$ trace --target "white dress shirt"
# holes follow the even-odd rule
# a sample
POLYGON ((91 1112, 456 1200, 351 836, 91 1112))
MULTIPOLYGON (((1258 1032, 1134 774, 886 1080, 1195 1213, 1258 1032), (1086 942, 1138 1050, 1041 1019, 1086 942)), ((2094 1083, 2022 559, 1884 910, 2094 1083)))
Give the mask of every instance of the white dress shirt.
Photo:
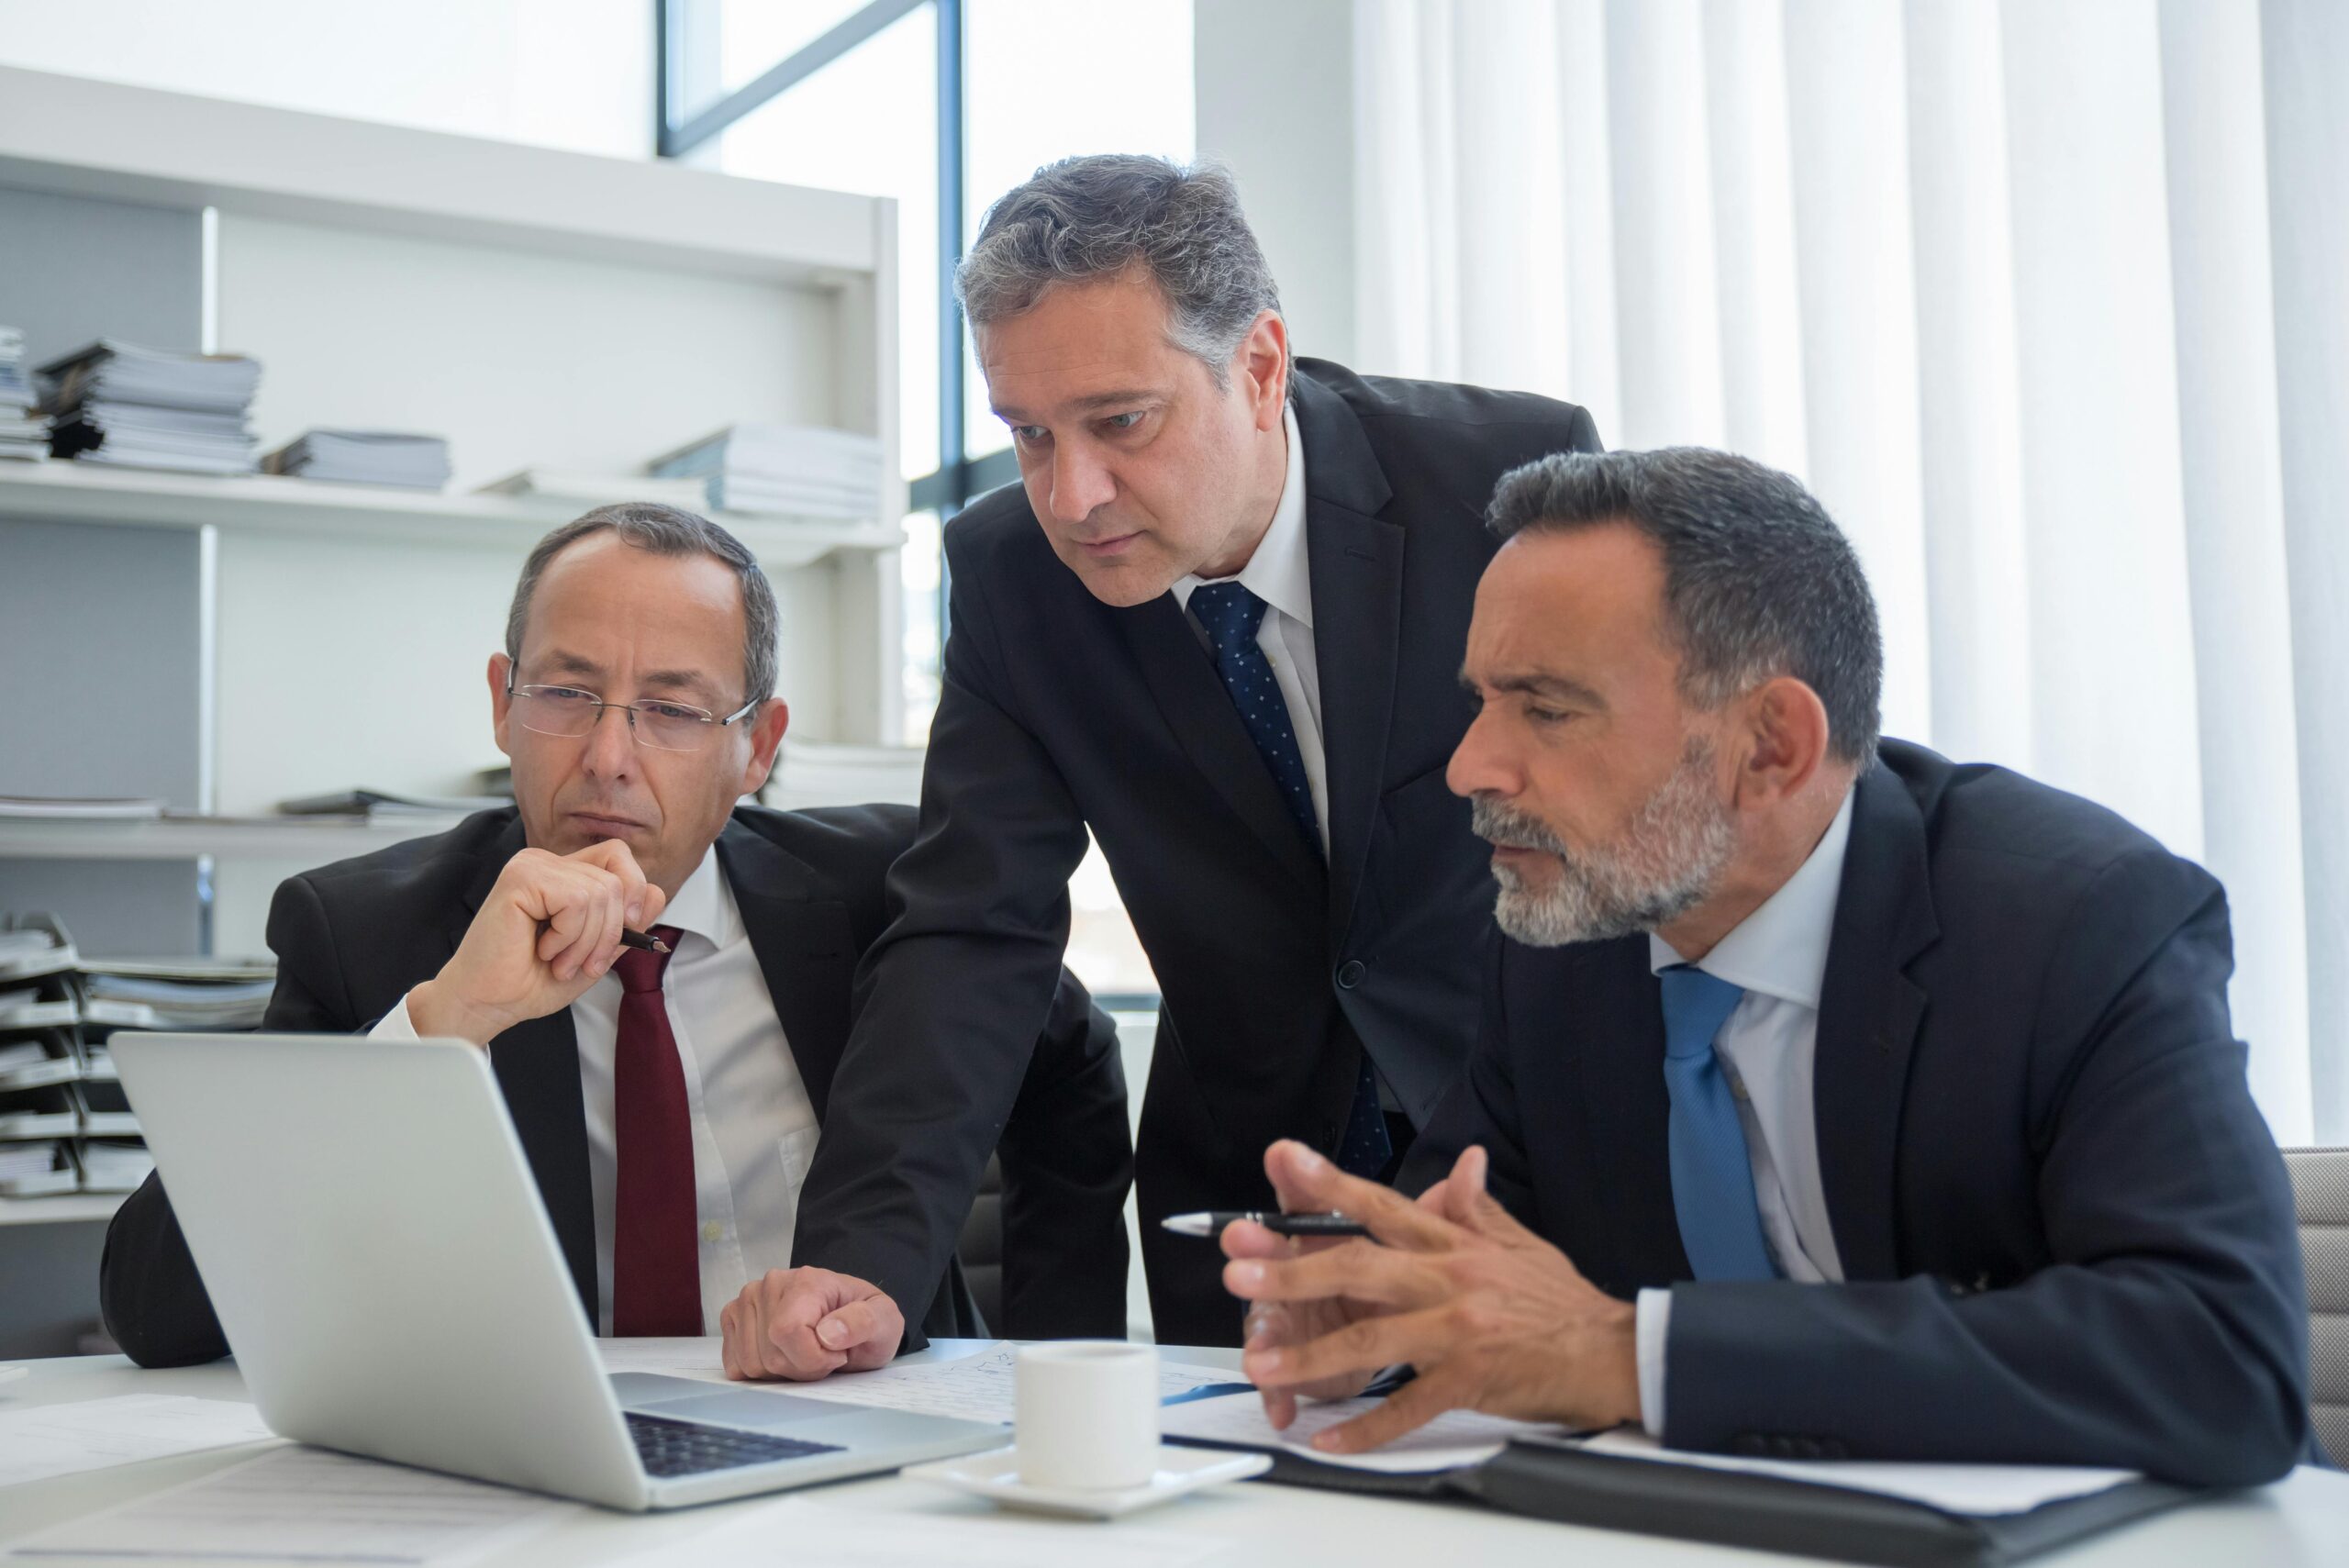
MULTIPOLYGON (((1801 1283, 1836 1282, 1842 1277, 1822 1182, 1815 1123, 1813 1073, 1819 1007, 1853 813, 1853 797, 1848 792, 1827 832, 1792 877, 1719 942, 1695 967, 1746 991, 1716 1036, 1714 1047, 1738 1103, 1764 1236, 1784 1277, 1801 1283)), ((1636 1336, 1642 1419, 1650 1435, 1663 1437, 1671 1291, 1648 1288, 1638 1293, 1636 1336)), ((1665 941, 1651 933, 1650 968, 1656 972, 1685 962, 1665 941)))
POLYGON ((1329 844, 1326 760, 1315 648, 1306 513, 1305 459, 1294 408, 1284 410, 1287 461, 1284 488, 1269 526, 1250 559, 1235 577, 1210 580, 1186 574, 1172 589, 1186 610, 1192 592, 1206 582, 1238 581, 1268 606, 1256 639, 1274 673, 1299 748, 1326 855, 1329 844))
MULTIPOLYGON (((718 1312, 751 1280, 790 1264, 798 1196, 818 1138, 817 1118, 733 895, 711 851, 687 879, 657 922, 682 931, 663 975, 664 1004, 684 1069, 694 1146, 704 1332, 716 1334, 718 1312)), ((581 1073, 596 1236, 599 1332, 611 1333, 617 1139, 614 1089, 620 984, 616 971, 601 977, 570 1006, 581 1073)), ((375 1038, 417 1038, 404 999, 373 1031, 375 1038)))

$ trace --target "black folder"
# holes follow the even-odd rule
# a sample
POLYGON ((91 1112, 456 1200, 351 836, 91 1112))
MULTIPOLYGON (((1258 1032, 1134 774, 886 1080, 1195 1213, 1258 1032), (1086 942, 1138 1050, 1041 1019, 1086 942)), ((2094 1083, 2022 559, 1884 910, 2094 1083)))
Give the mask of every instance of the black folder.
POLYGON ((1515 1440, 1492 1460, 1456 1471, 1402 1474, 1350 1469, 1277 1451, 1264 1481, 1328 1490, 1478 1504, 1521 1515, 1567 1523, 1891 1568, 1987 1568, 2018 1562, 2197 1498, 2202 1493, 2143 1479, 2014 1515, 1972 1515, 1865 1490, 1785 1479, 1766 1474, 1589 1452, 1570 1440, 1515 1440))

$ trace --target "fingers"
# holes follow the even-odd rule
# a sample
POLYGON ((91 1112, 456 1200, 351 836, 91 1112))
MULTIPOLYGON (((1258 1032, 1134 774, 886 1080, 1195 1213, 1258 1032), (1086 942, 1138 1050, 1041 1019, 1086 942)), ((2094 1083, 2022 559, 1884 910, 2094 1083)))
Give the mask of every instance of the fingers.
POLYGON ((1324 1429, 1311 1440, 1311 1448, 1326 1452, 1354 1453, 1378 1447, 1419 1428, 1456 1405, 1447 1391, 1447 1380, 1436 1375, 1423 1375, 1404 1385, 1361 1416, 1324 1429))
POLYGON ((1425 1251, 1445 1250, 1459 1240, 1459 1229, 1428 1207, 1415 1204, 1390 1188, 1350 1175, 1302 1143, 1284 1140, 1270 1146, 1265 1166, 1285 1209, 1312 1211, 1337 1210, 1362 1221, 1377 1240, 1392 1246, 1425 1251))
POLYGON ((627 882, 619 873, 581 857, 558 857, 526 850, 510 862, 505 875, 515 879, 513 896, 525 914, 544 924, 536 940, 535 952, 559 981, 568 982, 584 974, 592 979, 607 972, 619 951, 619 935, 626 926, 627 882))
POLYGON ((821 1270, 775 1270, 748 1285, 721 1311, 722 1362, 729 1379, 812 1381, 844 1365, 847 1356, 825 1348, 816 1338, 815 1325, 837 1305, 825 1282, 842 1278, 821 1270))
POLYGON ((657 894, 659 890, 651 887, 628 846, 618 840, 607 840, 577 851, 568 859, 603 869, 619 880, 621 890, 619 910, 626 926, 640 930, 656 917, 660 908, 646 897, 648 891, 657 894))
POLYGON ((816 1324, 816 1339, 826 1350, 845 1354, 847 1371, 873 1370, 893 1359, 904 1332, 902 1314, 889 1296, 874 1288, 871 1294, 839 1307, 816 1324))
MULTIPOLYGON (((1276 1305, 1251 1304, 1244 1320, 1243 1346, 1248 1349, 1264 1349, 1291 1338, 1286 1328, 1286 1309, 1276 1305)), ((1297 1393, 1286 1386, 1259 1390, 1268 1423, 1276 1430, 1286 1430, 1295 1419, 1297 1404, 1297 1393)))
POLYGON ((1340 1380, 1353 1380, 1357 1389, 1361 1379, 1396 1363, 1435 1364, 1451 1347, 1447 1339, 1452 1315, 1439 1308, 1364 1318, 1297 1345, 1279 1345, 1243 1352, 1242 1370, 1260 1387, 1300 1388, 1340 1380))
POLYGON ((1249 1301, 1310 1302, 1340 1298, 1398 1308, 1424 1307, 1451 1295, 1450 1285, 1425 1255, 1375 1246, 1358 1240, 1289 1259, 1237 1259, 1225 1265, 1224 1284, 1232 1294, 1249 1301))

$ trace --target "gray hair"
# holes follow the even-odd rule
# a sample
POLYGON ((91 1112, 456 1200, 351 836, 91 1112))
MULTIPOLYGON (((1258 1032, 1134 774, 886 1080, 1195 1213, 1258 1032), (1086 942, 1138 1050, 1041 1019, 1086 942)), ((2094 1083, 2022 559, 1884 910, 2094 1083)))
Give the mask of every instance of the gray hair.
POLYGON ((740 581, 746 623, 744 653, 745 703, 772 699, 776 684, 780 615, 772 585, 751 552, 728 530, 693 513, 658 503, 627 502, 599 507, 553 529, 539 541, 526 561, 509 609, 505 645, 508 658, 518 662, 522 637, 531 600, 549 564, 567 547, 588 535, 606 530, 616 532, 630 546, 659 556, 709 555, 730 566, 740 581))
POLYGON ((1873 761, 1879 734, 1883 655, 1875 602, 1856 553, 1817 500, 1794 478, 1745 458, 1698 447, 1647 451, 1551 455, 1504 474, 1486 513, 1489 528, 1503 541, 1523 531, 1562 532, 1613 522, 1629 522, 1656 544, 1664 558, 1665 624, 1681 654, 1680 689, 1696 706, 1710 709, 1772 676, 1789 674, 1812 688, 1827 712, 1831 755, 1865 769, 1873 761))
POLYGON ((956 270, 956 290, 970 323, 980 328, 1027 312, 1055 284, 1107 279, 1138 265, 1147 269, 1168 302, 1171 341, 1207 366, 1219 389, 1229 385, 1229 362, 1261 312, 1280 310, 1277 287, 1242 211, 1237 185, 1228 172, 1207 162, 1187 167, 1153 156, 1108 154, 1070 158, 1043 167, 989 207, 975 241, 956 270))

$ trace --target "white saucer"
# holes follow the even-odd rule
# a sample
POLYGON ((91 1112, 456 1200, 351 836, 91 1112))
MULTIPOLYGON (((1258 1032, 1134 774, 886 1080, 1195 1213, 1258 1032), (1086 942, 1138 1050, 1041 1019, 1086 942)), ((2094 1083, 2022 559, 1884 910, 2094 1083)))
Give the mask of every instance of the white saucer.
POLYGON ((1067 1516, 1108 1518, 1131 1513, 1205 1487, 1261 1474, 1271 1467, 1271 1455, 1162 1444, 1156 1472, 1150 1482, 1130 1488, 1097 1489, 1029 1485, 1019 1480, 1015 1449, 1009 1448, 909 1466, 901 1474, 988 1498, 1009 1507, 1067 1516))

